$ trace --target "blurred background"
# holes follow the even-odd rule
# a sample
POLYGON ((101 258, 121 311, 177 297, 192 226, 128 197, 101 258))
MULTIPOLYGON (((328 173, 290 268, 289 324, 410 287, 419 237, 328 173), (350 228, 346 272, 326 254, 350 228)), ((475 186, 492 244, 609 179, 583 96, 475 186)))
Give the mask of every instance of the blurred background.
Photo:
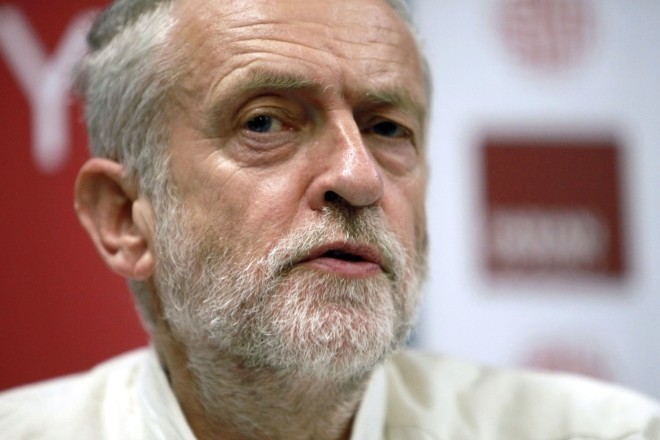
MULTIPOLYGON (((413 344, 422 349, 446 353, 484 363, 575 372, 624 384, 660 399, 660 172, 660 2, 649 0, 491 0, 485 1, 415 0, 410 3, 433 71, 434 91, 428 150, 431 170, 428 204, 431 267, 424 308, 413 344)), ((67 0, 54 4, 36 0, 0 0, 0 118, 5 146, 0 195, 0 333, 0 389, 88 368, 105 358, 147 343, 124 281, 106 269, 77 222, 72 207, 72 189, 77 171, 87 155, 80 108, 69 92, 69 69, 84 50, 84 35, 94 11, 106 2, 94 0, 67 0)))

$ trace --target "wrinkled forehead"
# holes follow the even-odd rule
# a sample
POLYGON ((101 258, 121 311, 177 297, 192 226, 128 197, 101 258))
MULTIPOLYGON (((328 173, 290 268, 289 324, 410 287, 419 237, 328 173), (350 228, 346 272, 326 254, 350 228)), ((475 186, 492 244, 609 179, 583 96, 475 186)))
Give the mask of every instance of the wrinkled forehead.
POLYGON ((174 13, 177 23, 173 33, 174 40, 186 58, 190 69, 190 84, 200 87, 200 83, 222 73, 223 67, 230 69, 242 68, 251 63, 258 63, 262 57, 274 61, 281 61, 281 65, 309 67, 309 74, 330 77, 330 73, 336 73, 335 79, 341 77, 348 82, 375 80, 404 83, 424 107, 426 94, 421 58, 414 39, 407 25, 384 0, 308 0, 303 3, 298 0, 243 0, 239 1, 199 0, 188 0, 175 3, 174 13), (343 72, 334 72, 335 66, 340 66, 343 72))
MULTIPOLYGON (((252 23, 274 24, 283 23, 314 23, 326 25, 330 32, 334 29, 342 32, 347 29, 352 29, 352 33, 364 34, 374 30, 381 30, 389 28, 396 32, 406 33, 406 25, 393 9, 383 0, 307 0, 303 3, 298 0, 180 0, 175 3, 174 11, 183 27, 195 22, 212 31, 252 23)), ((350 34, 342 36, 350 38, 350 34)), ((334 36, 341 37, 342 33, 334 36)))

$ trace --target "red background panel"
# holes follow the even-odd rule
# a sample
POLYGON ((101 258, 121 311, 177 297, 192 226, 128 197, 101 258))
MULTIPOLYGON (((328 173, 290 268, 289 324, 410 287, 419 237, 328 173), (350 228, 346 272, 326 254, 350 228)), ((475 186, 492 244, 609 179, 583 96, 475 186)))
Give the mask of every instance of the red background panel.
MULTIPOLYGON (((78 169, 87 157, 86 140, 79 106, 73 104, 70 117, 71 131, 70 156, 65 166, 52 174, 42 174, 34 164, 31 155, 31 110, 27 99, 4 58, 0 62, 0 88, 2 95, 0 119, 4 137, 0 200, 2 211, 0 218, 0 330, 3 336, 0 340, 0 389, 87 368, 112 355, 143 344, 146 340, 124 281, 105 267, 76 219, 72 200, 73 186, 78 169)), ((99 7, 103 2, 71 0, 55 4, 38 1, 15 1, 7 3, 17 7, 28 19, 46 49, 51 52, 74 16, 83 10, 99 7)))
MULTIPOLYGON (((520 234, 530 233, 536 236, 537 244, 549 239, 547 232, 562 232, 562 225, 552 229, 552 222, 561 221, 562 215, 586 215, 601 222, 605 232, 604 245, 597 262, 579 265, 554 263, 551 255, 546 259, 549 263, 545 264, 532 258, 539 255, 530 247, 530 262, 511 264, 502 261, 491 253, 488 264, 491 273, 503 273, 511 271, 518 273, 554 272, 563 275, 573 271, 617 277, 622 276, 626 269, 620 193, 621 180, 619 161, 619 147, 614 137, 598 137, 590 138, 585 136, 548 138, 549 137, 491 137, 486 139, 483 146, 484 186, 483 190, 487 221, 491 221, 497 212, 509 212, 523 219, 521 226, 531 226, 525 231, 520 230, 520 234)), ((561 251, 561 236, 553 238, 557 246, 549 246, 545 252, 561 251)), ((570 252, 575 243, 564 243, 570 252)), ((491 243, 499 237, 488 237, 487 242, 491 243)), ((487 234, 494 233, 486 227, 487 234)), ((521 240, 518 245, 526 245, 521 240)))

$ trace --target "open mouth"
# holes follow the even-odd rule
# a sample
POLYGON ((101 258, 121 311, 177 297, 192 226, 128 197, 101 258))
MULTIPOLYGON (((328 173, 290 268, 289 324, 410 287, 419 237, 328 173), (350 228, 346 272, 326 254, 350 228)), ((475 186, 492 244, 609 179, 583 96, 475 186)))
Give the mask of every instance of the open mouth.
POLYGON ((366 244, 359 244, 341 242, 337 243, 329 243, 312 250, 309 255, 298 263, 326 272, 333 273, 340 276, 352 278, 360 278, 369 277, 381 273, 385 271, 381 264, 381 257, 376 247, 366 244))
POLYGON ((303 261, 308 261, 316 259, 330 259, 339 260, 347 262, 365 262, 380 265, 380 256, 378 250, 373 246, 366 244, 358 244, 339 242, 341 243, 329 243, 312 250, 303 261))
POLYGON ((362 256, 348 252, 338 249, 331 249, 321 255, 320 257, 325 258, 331 258, 349 262, 357 262, 366 261, 362 256))

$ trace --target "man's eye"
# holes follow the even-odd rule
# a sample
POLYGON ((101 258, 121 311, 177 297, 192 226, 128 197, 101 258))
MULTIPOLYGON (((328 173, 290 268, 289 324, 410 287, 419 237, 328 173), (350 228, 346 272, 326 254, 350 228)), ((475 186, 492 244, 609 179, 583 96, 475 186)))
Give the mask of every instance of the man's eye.
POLYGON ((275 118, 271 116, 265 115, 258 115, 248 120, 245 125, 246 129, 258 133, 264 133, 276 131, 280 131, 282 128, 282 122, 275 118))
POLYGON ((394 122, 390 121, 381 121, 372 126, 372 131, 377 135, 385 137, 398 138, 408 136, 409 134, 408 130, 402 126, 394 122))

